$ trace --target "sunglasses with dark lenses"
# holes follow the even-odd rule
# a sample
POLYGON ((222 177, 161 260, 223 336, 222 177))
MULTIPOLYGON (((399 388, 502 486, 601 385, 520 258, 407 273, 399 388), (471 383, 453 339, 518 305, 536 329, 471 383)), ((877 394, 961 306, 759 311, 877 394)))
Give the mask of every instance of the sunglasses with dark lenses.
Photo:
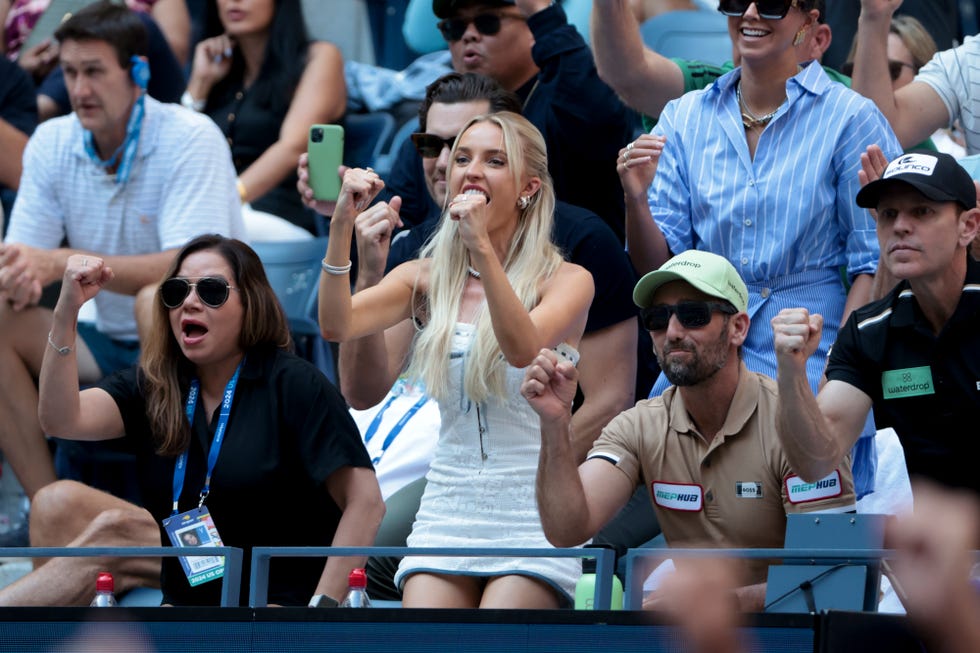
MULTIPOLYGON (((801 0, 759 0, 755 2, 757 12, 761 18, 769 20, 779 20, 784 18, 788 13, 790 9, 799 5, 801 0)), ((718 10, 726 16, 741 17, 753 2, 749 0, 719 0, 718 10)))
POLYGON ((451 149, 455 140, 456 136, 444 138, 428 133, 419 132, 411 134, 411 141, 420 155, 424 158, 435 158, 439 157, 444 147, 451 149))
POLYGON ((645 329, 649 331, 658 331, 666 329, 669 323, 671 315, 676 315, 682 326, 687 329, 701 328, 710 323, 714 310, 731 316, 738 312, 731 304, 716 302, 681 302, 675 305, 660 304, 645 308, 641 310, 641 320, 645 329))
MULTIPOLYGON (((900 61, 893 60, 889 60, 888 63, 890 77, 893 82, 897 80, 902 73, 902 69, 906 67, 910 69, 915 73, 919 70, 912 64, 900 61)), ((841 65, 840 69, 843 74, 849 77, 853 76, 854 66, 855 65, 853 61, 848 61, 841 65)))
POLYGON ((212 308, 217 308, 223 305, 228 299, 230 290, 239 290, 231 285, 224 278, 216 277, 202 277, 196 282, 191 282, 184 278, 174 277, 163 282, 160 287, 160 294, 164 306, 169 309, 174 309, 180 307, 188 296, 192 288, 195 288, 201 302, 212 308))
POLYGON ((486 13, 477 15, 471 18, 465 18, 457 17, 444 19, 438 22, 437 26, 446 42, 452 42, 460 40, 471 22, 479 33, 486 36, 491 36, 500 32, 502 20, 508 18, 523 20, 523 17, 511 14, 486 13))

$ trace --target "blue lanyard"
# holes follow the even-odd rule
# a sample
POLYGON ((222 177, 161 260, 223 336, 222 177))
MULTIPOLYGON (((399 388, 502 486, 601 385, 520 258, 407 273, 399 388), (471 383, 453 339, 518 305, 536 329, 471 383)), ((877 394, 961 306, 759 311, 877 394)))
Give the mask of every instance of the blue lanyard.
POLYGON ((92 162, 100 167, 108 169, 118 162, 119 166, 116 173, 116 183, 124 184, 128 181, 136 156, 144 114, 145 92, 140 94, 133 106, 127 126, 124 142, 113 153, 110 157, 104 160, 99 157, 95 150, 94 137, 92 131, 84 130, 83 134, 85 151, 92 162))
MULTIPOLYGON (((388 448, 396 437, 403 429, 405 425, 423 405, 427 402, 429 398, 424 392, 417 401, 398 421, 390 430, 382 445, 381 451, 372 460, 372 464, 377 465, 388 448)), ((365 445, 371 441, 380 426, 384 413, 400 395, 400 393, 387 398, 388 399, 372 420, 364 436, 365 445)))
MULTIPOLYGON (((209 488, 212 475, 220 450, 227 425, 242 363, 240 363, 226 386, 214 438, 209 450, 207 471, 204 486, 201 492, 198 508, 202 506, 209 493, 209 488)), ((185 451, 178 456, 175 465, 173 483, 173 493, 172 516, 178 514, 178 503, 183 487, 186 470, 187 452, 185 451)), ((196 406, 200 390, 199 379, 194 379, 191 383, 186 405, 186 412, 192 431, 196 406)))

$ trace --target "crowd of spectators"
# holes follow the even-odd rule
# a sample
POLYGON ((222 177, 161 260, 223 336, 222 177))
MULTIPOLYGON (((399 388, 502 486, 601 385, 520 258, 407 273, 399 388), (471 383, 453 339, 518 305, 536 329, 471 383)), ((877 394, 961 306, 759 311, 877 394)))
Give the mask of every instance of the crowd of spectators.
MULTIPOLYGON (((703 2, 593 0, 590 26, 575 25, 561 4, 545 0, 431 0, 431 17, 447 47, 448 75, 426 58, 417 132, 389 143, 390 173, 341 166, 339 198, 314 199, 306 150, 310 125, 342 122, 349 107, 343 46, 309 36, 302 0, 166 0, 93 3, 44 35, 48 2, 0 0, 5 58, 0 62, 0 225, 0 451, 31 502, 30 545, 158 545, 176 536, 168 521, 191 514, 237 547, 267 544, 221 494, 291 483, 319 499, 299 506, 327 524, 303 543, 382 544, 577 546, 592 540, 621 549, 644 545, 661 531, 672 545, 779 546, 787 512, 848 509, 876 487, 875 431, 895 428, 911 475, 977 493, 971 425, 980 414, 977 191, 955 156, 980 154, 974 80, 980 37, 959 34, 956 2, 861 0, 846 11, 826 0, 719 0, 733 46, 726 66, 669 58, 644 46, 638 25, 658 12, 706 10, 703 2), (268 285, 247 242, 313 237, 330 236, 319 278, 319 322, 325 338, 339 342, 339 393, 311 366, 280 351, 289 341, 257 324, 252 312, 274 322, 268 285), (87 440, 117 439, 143 470, 137 496, 114 496, 56 473, 49 436, 87 440), (266 471, 253 474, 215 459, 230 418, 228 447, 242 438, 266 471), (187 497, 163 483, 190 442, 187 497), (765 465, 736 453, 758 438, 765 465), (300 398, 324 412, 315 428, 295 420, 313 414, 300 398), (226 385, 233 396, 241 369, 241 396, 222 410, 226 385), (408 431, 415 453, 391 444, 408 431), (95 321, 76 314, 93 297, 95 321), (286 367, 275 387, 265 371, 286 367), (694 513, 677 502, 697 495, 694 513)), ((382 558, 367 561, 377 596, 423 607, 566 606, 578 571, 568 560, 405 558, 398 567, 382 558)), ((86 603, 94 563, 57 558, 0 591, 0 605, 86 603)), ((199 592, 187 565, 113 561, 118 588, 163 585, 165 603, 214 603, 216 582, 199 592)), ((350 558, 299 582, 309 565, 282 571, 274 602, 303 604, 312 592, 339 599, 350 558)), ((27 514, 0 514, 0 544, 27 544, 27 514)), ((739 576, 743 609, 760 609, 764 573, 739 576)), ((928 634, 937 616, 911 600, 928 634)), ((912 529, 895 541, 917 543, 912 529)))

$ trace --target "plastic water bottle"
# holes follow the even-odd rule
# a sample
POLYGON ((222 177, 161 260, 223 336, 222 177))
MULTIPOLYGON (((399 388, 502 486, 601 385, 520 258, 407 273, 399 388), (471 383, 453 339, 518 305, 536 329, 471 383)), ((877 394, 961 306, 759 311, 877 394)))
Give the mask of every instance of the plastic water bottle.
MULTIPOLYGON (((596 572, 597 562, 595 558, 582 558, 583 574, 576 583, 574 608, 578 610, 595 610, 594 599, 597 579, 596 572)), ((611 599, 610 607, 614 610, 621 610, 623 605, 623 589, 621 581, 614 575, 612 580, 611 599)))
POLYGON ((90 605, 93 607, 117 607, 117 602, 114 595, 114 580, 112 574, 108 572, 99 572, 96 583, 96 593, 94 598, 90 605))
POLYGON ((349 587, 346 595, 339 607, 344 608, 370 608, 371 604, 366 590, 367 582, 366 572, 364 568, 353 568, 349 574, 349 587))

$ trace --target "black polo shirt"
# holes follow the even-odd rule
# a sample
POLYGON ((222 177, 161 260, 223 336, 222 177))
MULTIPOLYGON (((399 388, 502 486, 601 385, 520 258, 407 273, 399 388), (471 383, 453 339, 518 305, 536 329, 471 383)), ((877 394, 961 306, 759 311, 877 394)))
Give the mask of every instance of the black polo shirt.
POLYGON ((917 302, 908 282, 904 280, 886 297, 854 311, 840 331, 829 358, 826 378, 845 382, 858 388, 872 399, 877 427, 894 427, 904 448, 909 474, 928 477, 948 485, 971 488, 980 492, 980 386, 980 264, 968 257, 968 269, 960 300, 953 314, 938 336, 934 335, 917 302))
MULTIPOLYGON (((251 548, 255 546, 330 546, 342 511, 326 490, 326 479, 343 466, 371 467, 371 462, 342 396, 317 368, 302 359, 278 349, 263 347, 249 351, 240 375, 224 440, 217 460, 206 505, 225 544, 245 549, 240 602, 247 604, 251 548)), ((97 385, 113 397, 125 424, 126 438, 135 450, 143 503, 158 523, 170 515, 175 457, 157 455, 147 418, 143 374, 134 367, 107 377, 97 385)), ((312 595, 325 564, 322 558, 274 559, 269 579, 269 601, 285 605, 305 605, 312 595)), ((195 507, 206 473, 208 452, 216 431, 218 406, 210 425, 202 401, 197 402, 179 511, 195 507)), ((217 605, 220 598, 221 580, 190 587, 176 558, 164 558, 161 581, 165 602, 180 605, 217 605)), ((161 540, 168 545, 170 540, 161 527, 161 540)))

